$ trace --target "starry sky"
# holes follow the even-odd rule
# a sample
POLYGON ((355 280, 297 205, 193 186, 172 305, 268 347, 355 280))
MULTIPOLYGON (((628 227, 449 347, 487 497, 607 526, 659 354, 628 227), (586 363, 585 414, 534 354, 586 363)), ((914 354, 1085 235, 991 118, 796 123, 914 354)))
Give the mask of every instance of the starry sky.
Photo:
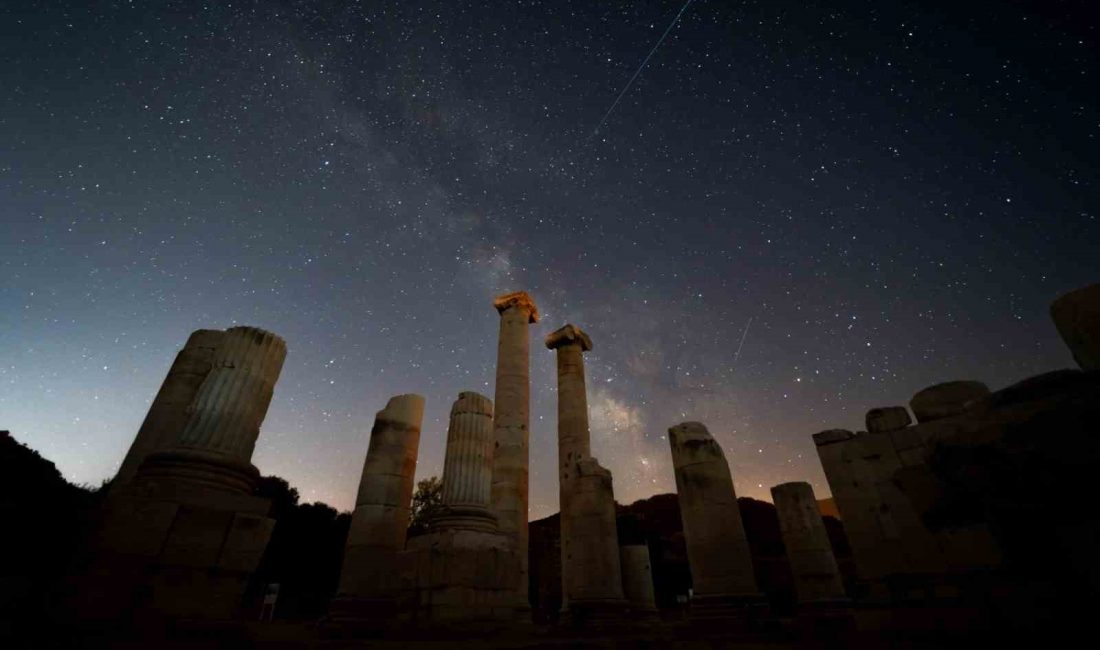
POLYGON ((0 9, 0 426, 50 459, 73 481, 96 484, 114 473, 177 351, 191 330, 253 324, 284 336, 290 352, 252 460, 265 473, 284 476, 308 499, 351 508, 374 415, 394 393, 419 392, 427 398, 417 477, 441 474, 447 413, 459 390, 493 394, 497 326, 492 296, 521 288, 534 295, 544 319, 532 328, 531 517, 557 511, 555 365, 541 338, 569 321, 587 330, 595 344, 587 359, 593 454, 611 470, 620 502, 674 490, 666 428, 683 420, 703 420, 726 450, 739 495, 763 498, 780 481, 809 480, 821 498, 829 494, 810 436, 827 427, 859 428, 870 407, 906 403, 914 391, 941 381, 973 377, 996 387, 1073 363, 1046 315, 1052 297, 1100 277, 1097 22, 1082 2, 693 1, 597 133, 597 126, 683 1, 375 2, 28 2, 13 0, 0 9))

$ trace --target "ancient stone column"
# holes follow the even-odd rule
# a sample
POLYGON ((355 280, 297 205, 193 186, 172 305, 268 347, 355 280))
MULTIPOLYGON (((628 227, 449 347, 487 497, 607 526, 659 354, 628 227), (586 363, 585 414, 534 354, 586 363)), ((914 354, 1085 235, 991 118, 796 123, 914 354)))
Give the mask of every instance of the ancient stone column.
POLYGON ((639 613, 644 614, 656 612, 655 594, 648 546, 644 544, 624 545, 620 547, 620 562, 622 574, 624 596, 630 605, 632 613, 639 613))
POLYGON ((668 429, 682 521, 696 599, 756 599, 759 595, 755 580, 751 557, 728 465, 722 450, 702 423, 686 422, 668 429))
POLYGON ((212 368, 202 382, 192 403, 186 410, 190 417, 170 450, 149 454, 135 477, 142 480, 166 477, 204 485, 209 488, 250 494, 259 472, 251 464, 252 454, 286 356, 286 341, 274 334, 255 327, 234 327, 226 331, 214 352, 212 368))
POLYGON ((493 446, 493 404, 488 398, 474 392, 462 392, 451 408, 443 475, 442 496, 444 511, 438 525, 455 525, 461 521, 469 525, 484 526, 496 531, 496 522, 489 510, 492 480, 493 446))
POLYGON ((570 482, 573 492, 570 498, 570 513, 562 515, 562 574, 570 577, 562 584, 569 589, 563 593, 563 607, 568 609, 574 621, 582 622, 594 616, 602 616, 608 611, 625 607, 616 522, 616 517, 611 472, 599 465, 595 458, 588 457, 575 461, 576 475, 570 482), (566 534, 572 539, 567 549, 566 534), (567 533, 564 522, 570 520, 567 533))
POLYGON ((497 517, 500 531, 511 538, 521 559, 521 568, 517 586, 517 595, 521 608, 528 605, 528 519, 530 362, 528 325, 538 321, 537 306, 526 292, 520 291, 501 295, 494 300, 494 306, 500 314, 500 322, 495 393, 494 448, 491 497, 491 509, 497 517))
POLYGON ((837 564, 812 487, 806 482, 790 482, 773 487, 771 491, 779 520, 780 528, 794 580, 798 602, 803 605, 817 605, 840 602, 846 600, 844 588, 837 564))
POLYGON ((583 353, 593 348, 591 339, 578 327, 568 324, 548 335, 545 341, 546 348, 556 350, 558 374, 558 417, 559 483, 563 597, 563 605, 566 609, 621 604, 623 600, 611 475, 590 455, 590 439, 583 353))
POLYGON ((1100 370, 1100 282, 1070 292, 1059 297, 1051 304, 1050 313, 1060 335, 1070 350, 1079 367, 1083 370, 1100 370))
POLYGON ((414 393, 392 397, 384 409, 377 413, 364 463, 356 504, 347 540, 338 596, 362 599, 383 598, 391 594, 399 578, 396 574, 396 556, 404 547, 411 514, 411 502, 425 398, 414 393))
POLYGON ((150 407, 148 412, 114 480, 114 487, 130 482, 148 454, 170 448, 175 444, 189 417, 187 409, 193 402, 200 386, 212 367, 215 350, 224 336, 224 331, 200 329, 192 333, 185 345, 177 355, 150 407))

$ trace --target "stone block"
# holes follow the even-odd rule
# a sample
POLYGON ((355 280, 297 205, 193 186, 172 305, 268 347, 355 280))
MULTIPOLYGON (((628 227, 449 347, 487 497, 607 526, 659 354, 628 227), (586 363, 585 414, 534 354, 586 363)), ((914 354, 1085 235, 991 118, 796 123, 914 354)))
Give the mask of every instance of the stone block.
POLYGON ((1086 371, 1100 370, 1100 283, 1096 283, 1062 295, 1051 304, 1050 310, 1051 316, 1059 333, 1070 350, 1079 367, 1086 371))
POLYGON ((217 565, 220 552, 236 513, 231 512, 207 510, 183 506, 178 512, 161 554, 160 561, 165 564, 199 568, 210 568, 217 565))
POLYGON ((218 562, 218 568, 229 571, 240 571, 250 573, 256 569, 263 555, 276 523, 274 519, 248 514, 236 513, 233 520, 218 562))
POLYGON ((904 406, 892 406, 875 408, 868 411, 865 418, 866 428, 869 433, 878 433, 897 430, 908 426, 912 421, 909 413, 904 406))
POLYGON ((990 395, 988 387, 981 382, 964 380, 941 383, 924 389, 915 394, 910 401, 910 406, 918 422, 922 423, 958 415, 964 413, 969 402, 980 400, 990 395))

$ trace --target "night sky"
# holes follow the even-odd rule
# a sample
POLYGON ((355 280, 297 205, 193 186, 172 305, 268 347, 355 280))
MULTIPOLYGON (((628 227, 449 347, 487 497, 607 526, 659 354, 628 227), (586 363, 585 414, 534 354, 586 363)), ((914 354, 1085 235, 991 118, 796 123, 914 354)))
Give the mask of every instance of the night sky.
POLYGON ((498 318, 490 300, 503 291, 528 290, 543 314, 532 335, 531 516, 557 511, 555 359, 541 339, 568 321, 584 328, 595 342, 587 361, 594 456, 613 471, 616 497, 623 502, 674 489, 666 429, 683 420, 703 420, 726 449, 739 495, 763 498, 780 481, 809 480, 821 498, 829 493, 810 436, 827 427, 860 428, 870 407, 907 403, 913 392, 936 382, 973 377, 996 387, 1073 363, 1046 315, 1052 297, 1100 277, 1098 53, 1096 21, 1081 2, 745 2, 698 0, 691 4, 596 135, 594 129, 682 5, 682 1, 578 2, 16 2, 0 5, 0 426, 50 459, 73 481, 96 484, 114 473, 179 347, 192 329, 255 325, 283 335, 290 351, 253 458, 262 472, 286 477, 308 499, 352 507, 373 416, 392 394, 419 392, 428 398, 417 476, 441 474, 447 412, 461 389, 492 395, 498 318))

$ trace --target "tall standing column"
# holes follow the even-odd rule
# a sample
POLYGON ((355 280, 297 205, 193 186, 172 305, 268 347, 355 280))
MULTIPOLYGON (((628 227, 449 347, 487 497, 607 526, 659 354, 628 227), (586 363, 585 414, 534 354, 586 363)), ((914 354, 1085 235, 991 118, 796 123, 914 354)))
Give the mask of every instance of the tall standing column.
POLYGON ((438 525, 466 524, 496 530, 495 519, 489 511, 492 479, 493 449, 493 404, 488 398, 474 392, 461 392, 451 408, 443 475, 442 498, 444 510, 438 525))
POLYGON ((166 476, 216 489, 250 494, 258 474, 251 460, 262 422, 266 415, 287 351, 285 341, 273 333, 254 327, 236 327, 226 330, 213 355, 213 366, 202 382, 192 404, 185 410, 190 416, 172 448, 166 451, 149 454, 135 477, 140 480, 166 476))
POLYGON ((815 605, 840 602, 847 599, 836 561, 812 487, 806 482, 791 482, 775 486, 771 490, 779 521, 782 536, 794 579, 797 598, 801 605, 815 605))
POLYGON ((702 423, 686 422, 670 428, 669 435, 679 502, 695 597, 702 599, 757 599, 759 595, 755 580, 751 557, 728 464, 722 450, 702 423))
POLYGON ((500 322, 495 393, 494 448, 491 497, 492 510, 497 517, 500 531, 513 540, 521 565, 516 588, 520 607, 528 605, 528 517, 530 364, 529 325, 538 321, 537 306, 526 292, 520 291, 498 296, 493 303, 500 315, 500 322))
POLYGON ((411 514, 411 502, 425 398, 414 393, 392 397, 384 409, 377 413, 372 431, 346 545, 339 590, 339 596, 356 599, 384 598, 391 595, 398 582, 396 556, 404 547, 411 514))
POLYGON ((187 409, 193 402, 201 384, 212 368, 215 350, 225 335, 225 331, 200 329, 193 332, 177 355, 150 407, 148 412, 114 480, 114 486, 123 485, 131 480, 148 454, 170 448, 175 444, 186 424, 189 416, 187 409))
POLYGON ((624 594, 630 605, 632 613, 639 614, 656 613, 655 594, 649 550, 646 544, 620 546, 620 560, 624 594))
POLYGON ((558 454, 563 606, 569 609, 599 604, 623 604, 623 596, 611 474, 597 463, 590 453, 590 436, 583 353, 592 349, 591 339, 581 330, 570 323, 547 336, 545 343, 548 349, 556 350, 558 383, 558 454))

